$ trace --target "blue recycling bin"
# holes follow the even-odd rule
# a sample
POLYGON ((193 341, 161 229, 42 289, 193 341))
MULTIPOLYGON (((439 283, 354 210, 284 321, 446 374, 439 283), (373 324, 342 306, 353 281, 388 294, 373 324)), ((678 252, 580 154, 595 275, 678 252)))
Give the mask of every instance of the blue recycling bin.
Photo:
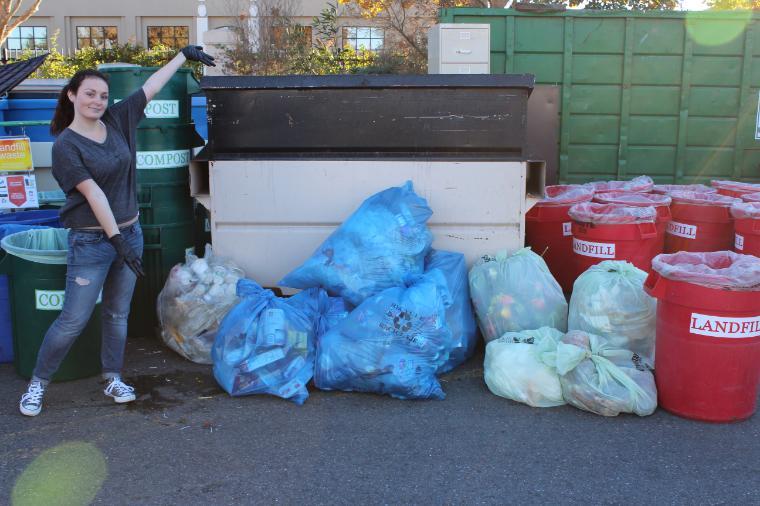
MULTIPOLYGON (((0 240, 6 236, 14 233, 37 228, 60 227, 58 210, 34 210, 0 214, 0 240)), ((14 362, 12 322, 8 280, 7 275, 0 275, 0 363, 14 362)), ((0 248, 0 259, 5 255, 5 251, 0 248)))

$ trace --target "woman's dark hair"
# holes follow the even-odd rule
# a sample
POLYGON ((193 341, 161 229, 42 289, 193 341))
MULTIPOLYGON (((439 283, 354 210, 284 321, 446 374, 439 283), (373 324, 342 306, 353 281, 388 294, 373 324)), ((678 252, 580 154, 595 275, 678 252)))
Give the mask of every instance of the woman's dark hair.
POLYGON ((80 86, 86 78, 99 78, 108 84, 108 79, 106 75, 94 69, 85 69, 76 72, 66 86, 64 86, 60 93, 52 121, 51 122, 50 131, 53 136, 57 136, 59 134, 70 125, 74 118, 74 107, 68 96, 68 92, 77 93, 80 86))

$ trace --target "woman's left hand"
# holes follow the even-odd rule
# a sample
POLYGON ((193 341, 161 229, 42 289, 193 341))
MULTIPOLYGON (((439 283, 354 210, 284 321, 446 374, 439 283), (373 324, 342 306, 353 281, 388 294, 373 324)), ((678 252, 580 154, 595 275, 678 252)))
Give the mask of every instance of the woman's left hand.
POLYGON ((203 47, 201 46, 189 45, 180 50, 186 59, 190 61, 197 61, 205 65, 210 66, 216 66, 214 62, 214 57, 211 56, 203 51, 203 47))

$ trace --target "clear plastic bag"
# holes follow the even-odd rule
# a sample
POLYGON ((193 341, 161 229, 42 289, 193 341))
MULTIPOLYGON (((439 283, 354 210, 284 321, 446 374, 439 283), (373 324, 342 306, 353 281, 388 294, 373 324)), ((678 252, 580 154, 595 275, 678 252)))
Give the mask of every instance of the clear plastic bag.
POLYGON ((494 256, 485 256, 472 267, 469 274, 470 291, 479 327, 486 343, 496 339, 506 332, 517 332, 545 327, 552 327, 564 332, 567 327, 567 315, 568 305, 561 288, 550 272, 544 260, 527 247, 510 254, 503 250, 494 256))
POLYGON ((719 180, 711 180, 711 186, 717 189, 721 189, 738 192, 760 192, 760 184, 754 183, 749 183, 737 181, 719 180))
POLYGON ((742 199, 727 196, 716 193, 706 193, 683 191, 672 191, 670 195, 674 203, 682 203, 686 204, 699 205, 723 207, 729 207, 736 203, 741 203, 742 199))
POLYGON ((588 202, 573 205, 568 211, 569 216, 574 220, 581 222, 585 222, 597 224, 617 224, 654 223, 657 217, 657 212, 654 206, 644 207, 637 207, 618 204, 607 204, 588 202))
POLYGON ((632 351, 613 348, 604 338, 581 331, 570 331, 565 335, 557 346, 556 365, 565 402, 578 408, 604 416, 616 416, 621 413, 633 413, 643 417, 652 414, 657 406, 657 390, 652 372, 632 351))
POLYGON ((595 194, 594 201, 599 203, 616 204, 637 207, 647 207, 652 206, 654 207, 669 206, 672 200, 668 195, 649 193, 641 193, 622 191, 610 191, 595 194))
POLYGON ((756 202, 752 202, 736 203, 731 206, 731 215, 736 219, 760 219, 760 201, 756 202))
POLYGON ((486 347, 484 363, 484 380, 490 391, 496 395, 535 407, 551 407, 565 404, 558 374, 555 367, 557 346, 564 333, 552 328, 544 327, 536 330, 529 330, 517 333, 509 332, 497 339, 488 343, 486 347))
POLYGON ((436 371, 448 358, 448 344, 451 340, 451 333, 446 322, 446 310, 452 303, 445 278, 437 268, 415 279, 410 286, 390 288, 365 300, 344 319, 319 339, 314 380, 316 387, 325 390, 357 391, 384 394, 401 399, 443 399, 445 395, 436 377, 436 371))
POLYGON ((650 192, 654 185, 653 180, 648 176, 641 175, 628 181, 600 181, 588 183, 586 184, 596 192, 601 192, 613 190, 621 190, 639 192, 650 192))
POLYGON ((742 195, 742 199, 746 202, 760 202, 760 192, 756 192, 758 193, 751 193, 742 195))
POLYGON ((166 345, 187 359, 197 363, 212 364, 211 351, 219 324, 226 314, 238 301, 236 286, 243 273, 234 263, 214 255, 210 245, 206 245, 204 257, 199 258, 189 252, 186 256, 186 262, 173 267, 164 286, 157 299, 157 311, 161 328, 161 336, 166 345))
POLYGON ((300 405, 308 398, 307 384, 314 374, 315 329, 318 316, 315 310, 324 291, 315 288, 303 291, 288 299, 276 297, 272 291, 264 289, 256 283, 247 279, 241 279, 238 283, 237 293, 241 300, 226 316, 221 324, 212 349, 213 371, 218 384, 232 396, 259 394, 269 394, 290 400, 300 405))
POLYGON ((717 189, 701 184, 675 185, 662 184, 664 185, 654 185, 651 192, 658 194, 669 194, 674 191, 689 191, 703 193, 716 193, 717 189))
POLYGON ((551 186, 546 186, 544 192, 544 198, 539 201, 536 205, 547 206, 565 206, 577 203, 591 201, 594 194, 593 190, 589 187, 581 185, 555 185, 551 186))
POLYGON ((643 286, 648 274, 625 261, 604 261, 589 268, 575 281, 569 307, 568 329, 582 331, 605 338, 612 347, 629 350, 639 355, 650 365, 654 364, 655 331, 656 325, 656 300, 644 292, 643 286))
POLYGON ((652 269, 664 277, 676 281, 682 281, 712 288, 718 288, 741 291, 755 291, 760 290, 760 258, 750 255, 745 255, 727 251, 701 253, 697 252, 679 252, 672 254, 660 254, 652 259, 652 269))
POLYGON ((331 296, 341 296, 353 305, 357 305, 367 298, 387 288, 404 285, 408 279, 423 272, 424 260, 432 242, 432 235, 425 224, 432 214, 425 199, 415 194, 411 181, 402 186, 387 189, 368 198, 312 255, 307 261, 280 281, 280 285, 295 288, 323 287, 331 296))
POLYGON ((469 290, 467 265, 463 254, 454 252, 433 250, 426 259, 425 273, 433 269, 439 269, 446 281, 452 304, 446 309, 446 323, 451 333, 451 339, 447 344, 448 359, 437 369, 437 374, 442 374, 450 371, 463 363, 473 355, 477 340, 477 327, 471 303, 469 290))

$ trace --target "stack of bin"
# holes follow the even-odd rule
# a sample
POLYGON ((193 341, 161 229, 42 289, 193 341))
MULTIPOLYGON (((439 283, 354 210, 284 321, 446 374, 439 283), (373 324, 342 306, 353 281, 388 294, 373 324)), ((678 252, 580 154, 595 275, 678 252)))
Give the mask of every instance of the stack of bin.
MULTIPOLYGON (((173 265, 184 261, 185 251, 195 245, 194 207, 189 188, 189 163, 193 148, 203 145, 203 140, 196 132, 191 117, 191 94, 201 90, 190 69, 180 69, 146 108, 146 118, 139 123, 137 134, 137 191, 141 225, 143 230, 145 247, 143 260, 146 276, 138 281, 133 298, 129 323, 129 334, 133 336, 153 335, 157 326, 156 299, 173 265)), ((122 100, 141 87, 157 68, 127 66, 101 68, 109 77, 110 103, 122 100)))

